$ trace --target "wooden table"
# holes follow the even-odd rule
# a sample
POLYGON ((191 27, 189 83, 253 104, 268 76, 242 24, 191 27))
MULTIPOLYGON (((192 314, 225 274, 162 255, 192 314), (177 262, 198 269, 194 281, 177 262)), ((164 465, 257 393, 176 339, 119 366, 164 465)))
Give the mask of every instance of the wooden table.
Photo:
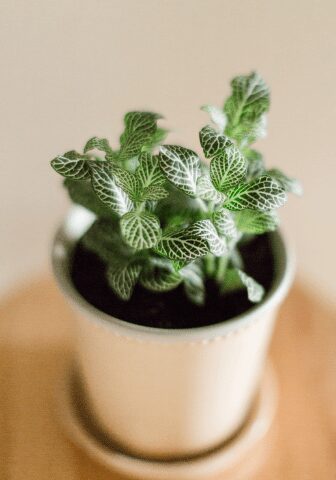
MULTIPOLYGON (((107 471, 72 444, 63 434, 57 421, 54 397, 55 389, 71 353, 72 323, 72 313, 50 278, 43 278, 29 285, 0 305, 0 363, 0 478, 4 480, 119 480, 119 477, 107 471)), ((270 453, 266 462, 257 474, 246 480, 336 480, 336 315, 325 308, 296 285, 282 309, 271 349, 271 353, 280 381, 280 405, 271 436, 272 441, 270 453)))

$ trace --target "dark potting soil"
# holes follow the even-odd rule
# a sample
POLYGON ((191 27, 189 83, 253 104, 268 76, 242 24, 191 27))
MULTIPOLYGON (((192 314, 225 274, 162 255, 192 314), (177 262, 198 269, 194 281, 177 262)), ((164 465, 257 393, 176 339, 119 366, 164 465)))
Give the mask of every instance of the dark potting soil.
MULTIPOLYGON (((218 323, 236 316, 250 309, 253 305, 247 298, 246 290, 241 290, 221 295, 213 282, 208 281, 206 285, 206 301, 203 307, 192 304, 185 295, 182 286, 165 293, 155 293, 151 292, 137 285, 129 302, 123 301, 116 297, 108 285, 105 276, 105 265, 96 255, 85 248, 79 242, 74 251, 71 275, 74 285, 78 291, 87 301, 100 310, 117 318, 136 324, 153 327, 174 329, 193 328, 218 323)), ((270 240, 268 234, 255 237, 252 241, 241 246, 240 251, 244 261, 244 270, 265 287, 266 292, 270 289, 274 275, 274 263, 270 240)))

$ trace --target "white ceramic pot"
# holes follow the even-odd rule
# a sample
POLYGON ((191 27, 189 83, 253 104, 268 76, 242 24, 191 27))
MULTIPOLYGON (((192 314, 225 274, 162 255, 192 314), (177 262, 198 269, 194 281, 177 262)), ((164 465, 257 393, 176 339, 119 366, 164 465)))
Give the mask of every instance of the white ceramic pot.
POLYGON ((84 299, 73 286, 69 270, 73 246, 91 224, 94 216, 80 207, 75 207, 70 212, 55 238, 53 249, 53 266, 57 281, 77 312, 77 338, 76 360, 90 408, 98 425, 112 440, 131 453, 152 458, 186 457, 204 452, 229 439, 242 425, 248 413, 258 387, 278 307, 289 289, 293 274, 293 261, 279 233, 272 233, 272 246, 275 258, 276 272, 273 286, 263 302, 243 314, 222 323, 191 329, 170 330, 140 326, 117 319, 98 310, 84 299))

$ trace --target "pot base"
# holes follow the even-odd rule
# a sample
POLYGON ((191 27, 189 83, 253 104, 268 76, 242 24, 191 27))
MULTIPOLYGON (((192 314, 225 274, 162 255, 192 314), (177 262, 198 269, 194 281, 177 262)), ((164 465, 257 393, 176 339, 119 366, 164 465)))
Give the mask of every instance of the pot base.
POLYGON ((245 423, 238 433, 230 440, 211 451, 193 458, 175 461, 155 461, 130 455, 117 449, 90 427, 90 419, 85 418, 85 413, 79 396, 73 387, 73 376, 69 376, 60 386, 58 393, 58 408, 60 420, 66 432, 78 446, 85 450, 92 458, 106 467, 128 478, 144 480, 183 480, 210 479, 221 473, 221 480, 226 478, 233 480, 243 479, 260 465, 265 455, 267 442, 263 442, 269 430, 276 411, 277 397, 277 386, 273 368, 268 363, 256 401, 245 423))

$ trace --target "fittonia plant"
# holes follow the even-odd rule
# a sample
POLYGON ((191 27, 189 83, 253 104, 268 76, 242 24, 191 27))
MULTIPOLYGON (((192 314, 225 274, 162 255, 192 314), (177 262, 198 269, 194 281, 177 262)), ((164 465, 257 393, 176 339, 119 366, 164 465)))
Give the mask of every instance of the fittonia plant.
POLYGON ((67 179, 64 183, 72 200, 92 211, 97 218, 82 239, 85 246, 97 254, 106 264, 106 274, 110 287, 116 295, 125 301, 129 300, 136 283, 153 292, 165 292, 183 284, 186 295, 193 303, 202 304, 206 295, 205 280, 214 279, 221 292, 246 287, 250 302, 259 302, 264 294, 264 288, 244 272, 244 266, 239 251, 239 242, 246 241, 252 236, 275 230, 278 224, 276 210, 286 202, 286 192, 300 193, 300 184, 276 169, 266 170, 261 154, 250 147, 252 143, 266 134, 266 116, 270 103, 269 90, 259 74, 253 73, 247 76, 238 76, 231 81, 232 93, 225 103, 223 109, 208 105, 202 108, 210 114, 213 126, 206 126, 198 133, 206 162, 192 150, 178 145, 161 145, 167 132, 157 126, 160 115, 147 112, 129 112, 124 117, 125 128, 120 138, 119 150, 112 149, 107 139, 93 137, 86 143, 83 154, 72 150, 52 160, 52 167, 67 179))

